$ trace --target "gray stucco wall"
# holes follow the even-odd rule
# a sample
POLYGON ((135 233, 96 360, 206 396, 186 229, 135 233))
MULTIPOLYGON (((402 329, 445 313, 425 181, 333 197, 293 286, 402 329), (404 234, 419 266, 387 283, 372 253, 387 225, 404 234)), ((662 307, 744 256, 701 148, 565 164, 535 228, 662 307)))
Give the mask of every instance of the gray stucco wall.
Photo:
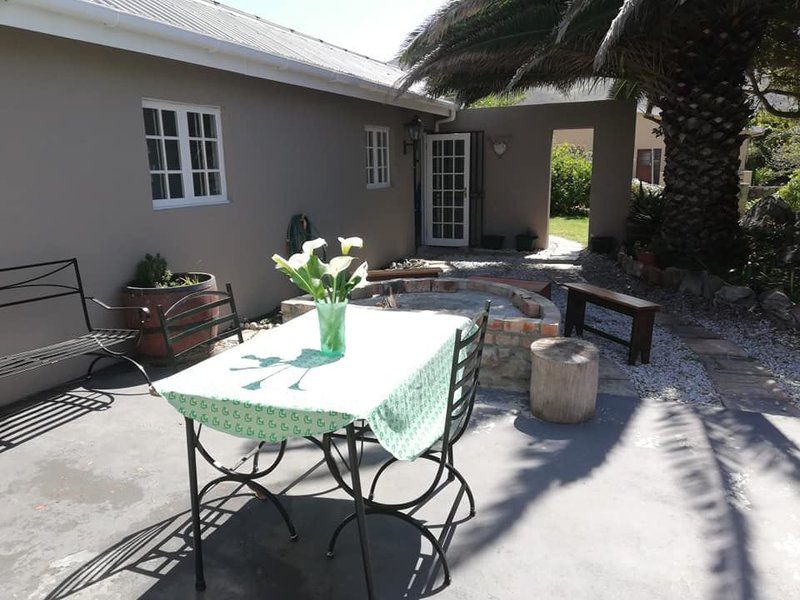
MULTIPOLYGON (((410 253, 414 244, 411 156, 402 154, 403 126, 415 113, 406 110, 131 53, 0 27, 0 121, 3 125, 0 140, 0 266, 72 257, 78 257, 87 291, 115 303, 122 285, 131 277, 135 263, 147 252, 162 252, 175 270, 200 270, 215 273, 220 284, 231 281, 241 313, 248 316, 263 314, 294 293, 292 286, 274 270, 269 256, 284 252, 285 230, 291 215, 304 211, 331 243, 340 235, 362 235, 366 242, 365 257, 376 266, 410 253), (221 107, 229 205, 156 211, 152 209, 141 106, 142 97, 221 107), (363 128, 367 124, 390 126, 392 187, 367 191, 364 179, 363 128)), ((81 330, 78 304, 66 301, 55 305, 42 304, 36 309, 3 309, 0 355, 54 341, 81 330)), ((0 403, 9 402, 82 371, 82 360, 0 381, 0 403)))
POLYGON ((592 128, 594 132, 593 167, 590 206, 590 235, 607 235, 621 239, 624 233, 624 221, 627 216, 631 182, 630 161, 635 137, 635 104, 621 101, 590 102, 518 106, 498 108, 472 109, 459 112, 455 121, 442 127, 442 132, 485 131, 485 171, 484 234, 506 235, 506 244, 513 243, 513 236, 530 228, 538 234, 540 246, 546 246, 549 214, 550 158, 554 130, 592 128), (507 140, 508 150, 501 159, 492 151, 492 138, 507 140))

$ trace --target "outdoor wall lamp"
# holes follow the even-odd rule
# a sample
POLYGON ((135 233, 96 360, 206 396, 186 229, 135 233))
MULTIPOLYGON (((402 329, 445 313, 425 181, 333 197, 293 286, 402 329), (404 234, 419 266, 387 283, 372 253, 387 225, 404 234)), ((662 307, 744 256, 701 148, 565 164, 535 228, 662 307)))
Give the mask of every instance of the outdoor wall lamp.
POLYGON ((403 145, 403 154, 406 155, 409 145, 413 148, 420 138, 422 134, 424 125, 421 119, 415 115, 410 122, 405 125, 406 135, 410 140, 404 140, 403 145))

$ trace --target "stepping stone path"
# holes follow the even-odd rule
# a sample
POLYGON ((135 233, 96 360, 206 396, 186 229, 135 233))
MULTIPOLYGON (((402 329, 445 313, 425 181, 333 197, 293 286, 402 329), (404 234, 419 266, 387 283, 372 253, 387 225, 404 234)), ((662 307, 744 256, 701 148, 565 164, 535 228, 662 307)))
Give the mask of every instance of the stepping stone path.
POLYGON ((743 411, 800 417, 800 409, 795 406, 789 397, 778 385, 774 374, 757 361, 749 357, 745 349, 698 325, 671 323, 665 323, 681 341, 697 355, 707 374, 719 391, 721 401, 727 408, 743 411))

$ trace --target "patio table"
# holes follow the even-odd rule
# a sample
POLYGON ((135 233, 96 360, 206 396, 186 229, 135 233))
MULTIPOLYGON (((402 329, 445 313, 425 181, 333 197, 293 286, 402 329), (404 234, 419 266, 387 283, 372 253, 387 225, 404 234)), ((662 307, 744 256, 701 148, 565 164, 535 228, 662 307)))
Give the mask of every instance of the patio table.
MULTIPOLYGON (((330 358, 320 353, 317 317, 313 311, 156 383, 155 387, 186 419, 193 515, 198 527, 194 529, 198 589, 204 588, 196 476, 193 421, 234 436, 277 443, 292 438, 325 435, 345 428, 348 449, 352 486, 342 486, 354 497, 368 596, 374 597, 356 446, 355 420, 366 421, 383 447, 400 460, 413 460, 439 439, 444 426, 456 329, 470 323, 466 317, 425 311, 409 312, 350 306, 347 315, 347 351, 342 358, 330 358)), ((245 481, 248 476, 238 475, 238 481, 245 481)))

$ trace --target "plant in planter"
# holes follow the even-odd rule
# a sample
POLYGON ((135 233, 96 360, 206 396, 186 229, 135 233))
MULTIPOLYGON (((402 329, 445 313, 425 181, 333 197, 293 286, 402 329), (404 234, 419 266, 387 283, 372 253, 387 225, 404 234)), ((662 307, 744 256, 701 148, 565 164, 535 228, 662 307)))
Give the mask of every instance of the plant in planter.
POLYGON ((481 239, 481 247, 485 249, 494 250, 498 250, 502 249, 504 244, 505 236, 499 235, 483 235, 481 239))
POLYGON ((516 250, 518 251, 531 252, 535 250, 535 245, 538 235, 533 233, 531 229, 527 229, 526 232, 516 235, 516 250))
POLYGON ((362 239, 357 237, 339 238, 342 255, 333 258, 326 264, 317 257, 316 251, 326 246, 326 241, 321 238, 305 242, 302 246, 302 252, 297 253, 286 259, 276 254, 272 257, 277 269, 286 274, 293 283, 312 296, 316 304, 320 333, 320 343, 322 354, 329 356, 343 356, 346 347, 345 332, 345 319, 347 304, 352 290, 366 282, 368 266, 365 260, 350 274, 350 268, 355 258, 349 255, 351 249, 364 247, 362 239))
POLYGON ((632 187, 630 209, 626 224, 626 240, 631 243, 640 242, 645 244, 650 242, 661 230, 664 218, 665 200, 662 189, 657 186, 649 185, 639 182, 638 186, 632 187))
MULTIPOLYGON (((123 291, 123 303, 127 306, 142 306, 150 309, 150 314, 144 324, 144 333, 138 349, 138 354, 155 359, 166 358, 166 347, 160 329, 157 307, 162 306, 165 310, 185 297, 199 292, 216 290, 216 278, 209 273, 195 272, 186 272, 174 273, 169 269, 167 261, 159 254, 152 255, 148 253, 136 266, 134 279, 127 284, 123 291)), ((217 334, 215 327, 186 337, 176 344, 177 351, 187 348, 211 338, 217 334)), ((189 327, 192 323, 218 317, 219 307, 196 313, 176 325, 182 327, 189 327)), ((213 301, 211 298, 199 294, 183 307, 187 309, 213 301)))
POLYGON ((642 244, 639 242, 634 243, 634 255, 637 261, 646 266, 656 266, 656 255, 646 244, 642 244))

